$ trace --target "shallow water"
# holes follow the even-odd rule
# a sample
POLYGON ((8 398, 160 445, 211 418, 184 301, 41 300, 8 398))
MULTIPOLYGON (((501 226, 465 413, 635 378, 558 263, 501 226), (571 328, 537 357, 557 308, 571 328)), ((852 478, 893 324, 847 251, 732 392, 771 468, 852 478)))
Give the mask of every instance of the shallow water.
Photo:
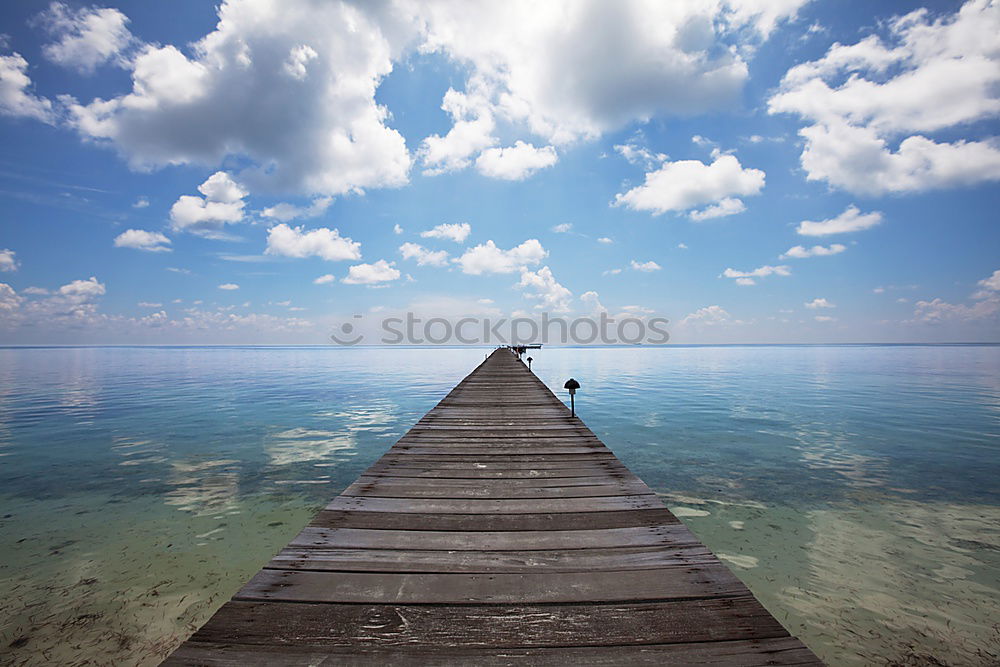
MULTIPOLYGON (((572 375, 582 383, 577 405, 582 418, 744 580, 772 613, 830 664, 924 663, 931 657, 945 664, 993 664, 1000 653, 1000 424, 1000 346, 781 346, 554 349, 534 353, 534 370, 552 388, 572 375)), ((349 483, 484 357, 482 349, 196 348, 0 349, 0 655, 14 664, 81 663, 154 664, 213 612, 329 499, 349 483)))

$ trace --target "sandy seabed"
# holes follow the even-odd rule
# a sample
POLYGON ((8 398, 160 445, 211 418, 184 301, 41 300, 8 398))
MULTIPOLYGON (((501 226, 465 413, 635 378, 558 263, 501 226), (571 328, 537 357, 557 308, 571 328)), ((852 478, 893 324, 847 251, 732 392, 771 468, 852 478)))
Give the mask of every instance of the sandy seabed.
MULTIPOLYGON (((830 665, 991 665, 1000 659, 1000 508, 980 505, 942 505, 890 501, 842 509, 833 507, 805 512, 749 502, 728 502, 665 494, 668 504, 733 570, 781 622, 830 665)), ((4 503, 3 532, 18 539, 0 567, 0 612, 5 662, 14 665, 53 664, 155 665, 193 632, 309 520, 319 508, 294 495, 237 499, 224 476, 200 475, 198 483, 173 496, 169 507, 149 501, 83 496, 43 505, 31 500, 32 515, 59 517, 58 523, 34 523, 15 501, 4 503), (178 521, 178 508, 188 521, 178 521)))

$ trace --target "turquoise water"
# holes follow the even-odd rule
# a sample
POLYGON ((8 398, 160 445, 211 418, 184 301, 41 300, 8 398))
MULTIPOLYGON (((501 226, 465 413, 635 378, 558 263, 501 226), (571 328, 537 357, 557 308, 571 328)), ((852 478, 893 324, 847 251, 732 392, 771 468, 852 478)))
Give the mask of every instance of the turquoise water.
MULTIPOLYGON (((535 353, 534 371, 552 388, 572 375, 581 382, 578 413, 753 590, 773 613, 830 664, 914 663, 994 664, 1000 648, 1000 419, 1000 346, 777 346, 553 349, 535 353)), ((214 348, 0 348, 0 655, 14 664, 154 664, 217 608, 327 501, 355 478, 485 356, 482 349, 214 348)))

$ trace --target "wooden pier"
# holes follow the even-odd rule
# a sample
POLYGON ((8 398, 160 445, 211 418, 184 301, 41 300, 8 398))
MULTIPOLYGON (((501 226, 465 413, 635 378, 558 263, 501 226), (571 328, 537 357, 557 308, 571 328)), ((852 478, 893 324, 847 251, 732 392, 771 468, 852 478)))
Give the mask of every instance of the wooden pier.
POLYGON ((496 350, 322 512, 164 663, 169 665, 546 664, 810 665, 821 664, 665 506, 645 485, 508 350, 496 350))

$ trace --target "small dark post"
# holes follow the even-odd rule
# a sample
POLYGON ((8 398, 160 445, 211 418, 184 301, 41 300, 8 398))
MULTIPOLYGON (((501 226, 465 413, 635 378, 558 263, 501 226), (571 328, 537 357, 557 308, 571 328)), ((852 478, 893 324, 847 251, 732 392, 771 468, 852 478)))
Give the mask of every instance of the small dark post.
POLYGON ((580 384, 574 378, 570 378, 564 385, 564 388, 569 390, 570 395, 571 399, 571 416, 575 417, 575 396, 576 390, 580 388, 580 384))
POLYGON ((531 364, 533 360, 533 358, 529 356, 528 358, 527 356, 528 367, 530 371, 531 368, 531 364))

